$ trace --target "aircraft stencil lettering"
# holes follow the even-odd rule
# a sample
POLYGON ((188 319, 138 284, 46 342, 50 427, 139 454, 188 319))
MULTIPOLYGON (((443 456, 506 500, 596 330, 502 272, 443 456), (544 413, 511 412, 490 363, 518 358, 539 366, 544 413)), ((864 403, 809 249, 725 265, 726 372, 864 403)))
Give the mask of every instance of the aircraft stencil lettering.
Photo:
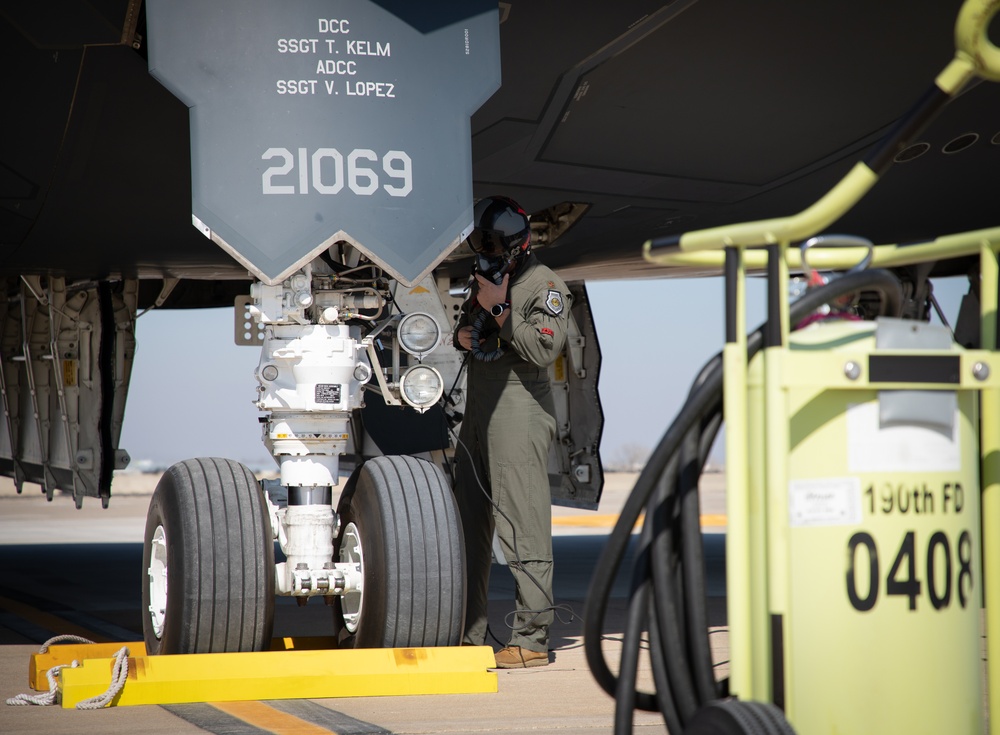
MULTIPOLYGON (((299 148, 296 159, 288 148, 270 147, 260 156, 264 160, 280 160, 282 164, 269 166, 262 174, 262 190, 265 195, 282 194, 306 194, 312 191, 327 195, 335 195, 344 190, 345 172, 345 156, 335 148, 320 148, 310 153, 304 148, 299 148), (298 183, 276 183, 282 181, 298 183)), ((346 171, 348 190, 358 195, 373 195, 380 189, 379 173, 365 164, 381 161, 381 172, 388 181, 397 180, 399 184, 383 183, 380 188, 393 197, 406 197, 413 191, 412 159, 406 152, 392 150, 380 157, 376 152, 369 149, 356 149, 348 153, 346 171)))
POLYGON ((378 4, 356 0, 339 4, 340 19, 323 18, 329 4, 316 0, 281 6, 261 0, 219 0, 206 9, 196 0, 154 0, 149 7, 149 71, 190 108, 193 222, 265 283, 276 284, 338 240, 348 241, 404 283, 417 282, 462 240, 472 220, 472 170, 469 144, 469 117, 499 86, 499 40, 496 4, 478 1, 430 32, 423 32, 378 4), (189 20, 195 12, 205 21, 192 28, 189 20), (254 22, 233 24, 233 17, 254 18, 254 22), (355 31, 365 38, 343 40, 355 31), (359 209, 357 196, 367 198, 359 209), (390 105, 376 111, 370 105, 390 105))

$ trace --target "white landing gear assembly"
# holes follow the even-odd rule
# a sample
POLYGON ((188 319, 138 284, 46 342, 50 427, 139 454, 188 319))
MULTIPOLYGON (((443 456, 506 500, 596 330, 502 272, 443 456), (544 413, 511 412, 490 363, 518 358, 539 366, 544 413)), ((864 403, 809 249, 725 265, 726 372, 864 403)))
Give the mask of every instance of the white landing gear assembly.
POLYGON ((144 541, 143 628, 149 654, 260 651, 270 646, 275 594, 295 597, 302 605, 315 596, 332 605, 340 637, 355 647, 407 647, 457 645, 461 634, 464 608, 463 554, 458 516, 448 483, 439 466, 408 456, 379 456, 360 464, 344 485, 335 511, 332 489, 340 484, 339 457, 348 452, 360 458, 364 438, 358 414, 363 405, 364 388, 379 393, 386 404, 423 413, 441 398, 444 381, 439 370, 420 361, 443 340, 440 325, 427 313, 389 314, 392 296, 379 268, 368 264, 351 268, 317 260, 276 286, 255 283, 238 319, 245 338, 262 342, 262 356, 256 372, 264 442, 280 466, 280 483, 267 483, 267 493, 246 466, 223 458, 193 459, 176 464, 164 474, 151 500, 144 541), (287 493, 287 505, 279 508, 269 497, 283 494, 287 493), (275 565, 275 538, 286 558, 275 565), (401 367, 401 350, 411 365, 401 367), (380 366, 380 350, 390 366, 380 366))

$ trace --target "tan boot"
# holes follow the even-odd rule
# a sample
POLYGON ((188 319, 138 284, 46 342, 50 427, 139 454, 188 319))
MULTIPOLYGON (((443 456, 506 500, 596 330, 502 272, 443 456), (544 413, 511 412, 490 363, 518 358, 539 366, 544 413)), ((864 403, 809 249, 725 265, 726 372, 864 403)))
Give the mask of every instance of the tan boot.
POLYGON ((505 669, 518 668, 526 668, 544 666, 549 664, 549 657, 547 652, 538 652, 517 646, 509 646, 502 649, 495 654, 497 668, 505 669))

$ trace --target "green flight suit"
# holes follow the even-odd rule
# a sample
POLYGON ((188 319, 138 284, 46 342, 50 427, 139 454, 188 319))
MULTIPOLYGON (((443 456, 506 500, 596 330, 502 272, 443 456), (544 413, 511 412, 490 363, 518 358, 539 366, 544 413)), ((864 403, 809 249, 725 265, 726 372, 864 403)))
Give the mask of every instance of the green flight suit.
MULTIPOLYGON (((505 353, 492 363, 469 357, 466 409, 459 438, 469 452, 457 447, 456 497, 463 523, 467 558, 468 595, 464 642, 483 646, 487 630, 487 596, 494 527, 516 583, 516 617, 509 645, 542 652, 548 651, 548 629, 552 621, 552 567, 551 504, 547 466, 548 452, 556 431, 555 409, 548 379, 548 368, 564 349, 572 299, 564 282, 530 254, 509 282, 510 315, 499 331, 494 317, 488 316, 480 344, 485 353, 501 346, 505 353), (489 493, 498 507, 494 509, 485 493, 489 493)), ((461 350, 456 334, 480 313, 475 290, 463 308, 455 333, 455 346, 461 350)))

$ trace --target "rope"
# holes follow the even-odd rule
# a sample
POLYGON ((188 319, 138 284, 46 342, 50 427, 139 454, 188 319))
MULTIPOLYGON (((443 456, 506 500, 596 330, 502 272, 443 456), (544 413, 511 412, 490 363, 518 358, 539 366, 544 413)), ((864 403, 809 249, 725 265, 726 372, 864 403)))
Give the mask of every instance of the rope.
POLYGON ((40 648, 39 653, 43 654, 48 652, 50 646, 59 643, 73 643, 92 644, 94 641, 75 635, 58 635, 46 641, 40 648))
POLYGON ((58 695, 58 685, 56 679, 57 674, 64 668, 68 667, 75 668, 80 664, 74 660, 71 664, 66 664, 53 667, 46 672, 46 676, 49 682, 49 691, 37 695, 19 694, 6 700, 6 704, 10 706, 26 706, 30 705, 45 706, 50 706, 57 703, 58 695))
POLYGON ((92 710, 104 708, 123 690, 128 674, 128 665, 129 649, 123 646, 115 655, 115 662, 112 668, 112 679, 108 689, 104 694, 76 703, 76 710, 92 710))
MULTIPOLYGON (((75 709, 82 710, 102 709, 109 704, 123 689, 127 679, 129 650, 126 646, 115 653, 115 661, 112 668, 112 679, 108 689, 105 693, 77 703, 75 709)), ((81 664, 75 660, 70 664, 65 664, 52 667, 45 673, 49 684, 49 691, 35 695, 19 694, 6 700, 8 706, 50 706, 58 703, 59 695, 57 677, 64 667, 77 668, 81 664)), ((48 652, 50 645, 68 642, 90 644, 94 642, 76 635, 61 635, 49 639, 41 646, 39 653, 43 654, 48 652)))

